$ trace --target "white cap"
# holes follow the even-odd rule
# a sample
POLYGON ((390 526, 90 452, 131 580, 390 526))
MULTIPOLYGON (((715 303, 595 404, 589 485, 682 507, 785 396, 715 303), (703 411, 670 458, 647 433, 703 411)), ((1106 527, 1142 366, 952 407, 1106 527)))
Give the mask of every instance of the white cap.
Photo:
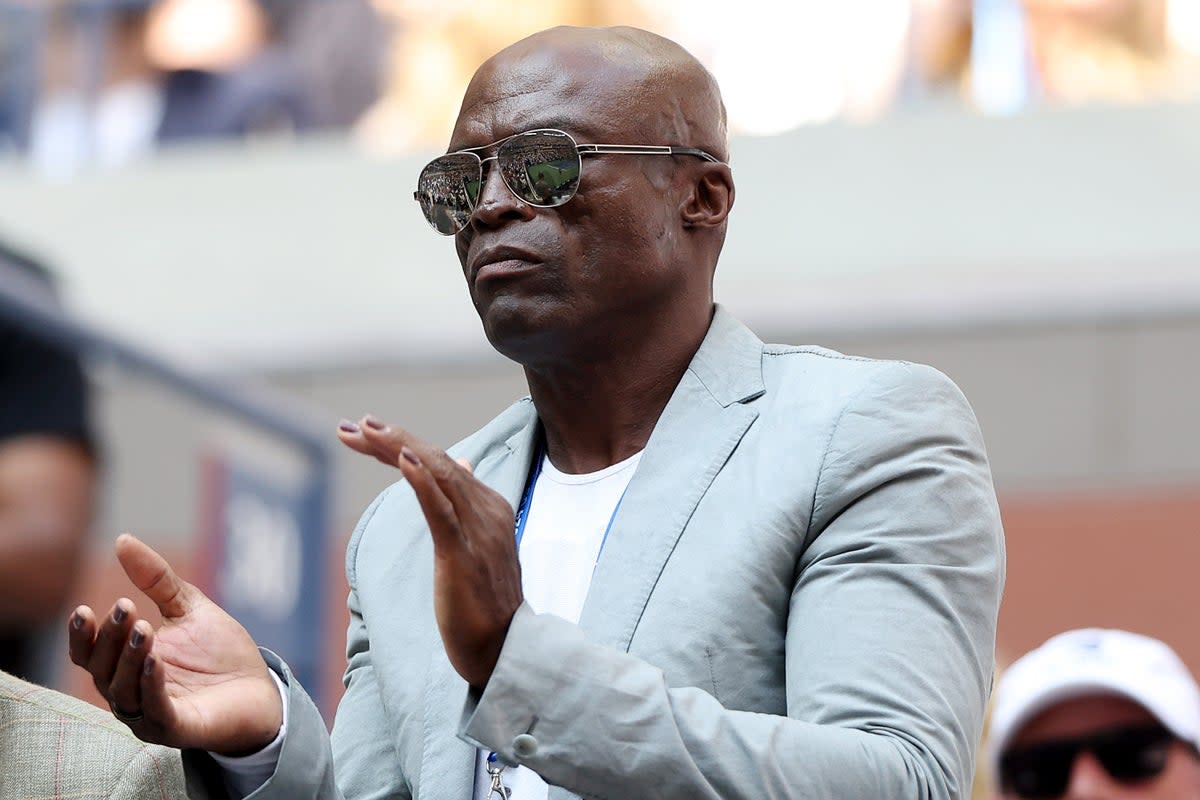
POLYGON ((1001 755, 1014 736, 1038 713, 1059 703, 1085 695, 1106 693, 1122 695, 1142 706, 1181 739, 1200 746, 1200 689, 1186 667, 1172 649, 1159 640, 1120 630, 1091 628, 1069 631, 1055 636, 1014 663, 1003 675, 997 687, 988 746, 988 759, 994 775, 1001 755))

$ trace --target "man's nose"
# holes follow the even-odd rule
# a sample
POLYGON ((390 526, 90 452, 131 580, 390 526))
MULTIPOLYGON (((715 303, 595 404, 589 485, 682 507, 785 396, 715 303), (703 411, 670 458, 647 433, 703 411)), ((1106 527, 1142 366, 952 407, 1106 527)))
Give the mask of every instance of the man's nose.
POLYGON ((507 221, 532 217, 535 209, 519 199, 504 182, 498 166, 494 161, 486 165, 479 196, 472 217, 472 223, 484 227, 495 227, 507 221))
POLYGON ((1122 786, 1111 777, 1094 755, 1088 752, 1083 752, 1076 758, 1072 768, 1067 790, 1062 796, 1062 800, 1118 800, 1122 795, 1122 786))

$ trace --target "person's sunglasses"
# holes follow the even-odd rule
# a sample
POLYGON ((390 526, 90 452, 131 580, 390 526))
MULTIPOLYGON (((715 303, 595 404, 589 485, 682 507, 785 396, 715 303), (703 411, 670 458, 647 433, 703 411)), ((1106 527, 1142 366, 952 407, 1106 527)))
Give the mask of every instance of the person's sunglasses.
POLYGON ((617 144, 579 144, 566 132, 555 129, 538 129, 516 134, 488 145, 448 153, 431 161, 421 171, 414 197, 431 227, 441 235, 455 235, 466 227, 477 204, 484 180, 483 162, 495 161, 505 184, 516 197, 528 205, 544 208, 562 206, 576 194, 580 180, 583 155, 598 154, 671 155, 695 156, 714 163, 724 163, 704 150, 689 147, 617 144), (482 159, 478 153, 495 147, 495 155, 482 159))
POLYGON ((1132 785, 1148 781, 1161 774, 1166 765, 1170 747, 1177 737, 1161 725, 1142 725, 1112 729, 1085 737, 1056 739, 1009 750, 1002 756, 999 766, 1000 785, 1004 791, 1029 800, 1048 800, 1062 796, 1067 789, 1075 762, 1081 752, 1091 753, 1114 780, 1123 784, 1132 785))

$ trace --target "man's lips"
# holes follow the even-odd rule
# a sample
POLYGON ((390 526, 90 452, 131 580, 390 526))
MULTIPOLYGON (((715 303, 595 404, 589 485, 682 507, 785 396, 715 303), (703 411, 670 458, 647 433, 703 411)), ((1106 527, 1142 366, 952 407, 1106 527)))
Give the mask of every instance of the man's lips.
POLYGON ((491 279, 515 275, 526 272, 541 263, 537 256, 519 249, 506 247, 484 249, 470 260, 470 273, 473 283, 491 279))

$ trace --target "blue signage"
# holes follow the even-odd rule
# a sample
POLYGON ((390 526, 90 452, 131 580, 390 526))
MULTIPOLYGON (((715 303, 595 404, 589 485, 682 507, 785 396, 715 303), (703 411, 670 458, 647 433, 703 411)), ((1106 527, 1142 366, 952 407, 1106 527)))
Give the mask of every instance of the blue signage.
POLYGON ((319 703, 325 589, 323 483, 290 488, 270 476, 227 457, 209 460, 204 471, 204 536, 207 566, 204 582, 208 595, 245 626, 255 641, 283 656, 308 693, 319 703))

